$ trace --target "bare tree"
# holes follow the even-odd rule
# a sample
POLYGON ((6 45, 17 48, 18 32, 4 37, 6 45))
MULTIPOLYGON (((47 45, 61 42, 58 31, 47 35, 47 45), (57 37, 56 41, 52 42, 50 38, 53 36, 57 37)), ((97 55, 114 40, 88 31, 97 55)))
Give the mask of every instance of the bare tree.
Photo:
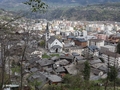
MULTIPOLYGON (((4 85, 6 81, 5 80, 5 68, 6 60, 6 56, 5 52, 7 48, 6 48, 8 44, 6 46, 6 41, 8 40, 7 35, 9 35, 10 30, 8 30, 11 29, 10 27, 9 26, 10 23, 15 21, 20 18, 24 16, 25 15, 20 15, 22 16, 18 16, 13 19, 12 19, 8 21, 6 22, 8 23, 1 24, 0 27, 0 31, 1 37, 0 35, 1 45, 1 55, 2 65, 1 78, 2 78, 0 86, 0 90, 3 90, 3 85, 4 85), (6 27, 8 27, 10 28, 9 29, 8 29, 6 27)), ((28 5, 28 7, 29 5, 32 12, 36 12, 44 10, 47 8, 47 5, 43 2, 40 0, 29 0, 24 3, 24 4, 28 5)), ((22 78, 23 80, 23 73, 22 68, 23 70, 22 63, 22 62, 25 56, 25 53, 27 45, 27 41, 25 41, 25 43, 21 58, 21 85, 20 90, 23 90, 22 86, 23 82, 22 78)), ((28 39, 28 36, 27 37, 28 39)))

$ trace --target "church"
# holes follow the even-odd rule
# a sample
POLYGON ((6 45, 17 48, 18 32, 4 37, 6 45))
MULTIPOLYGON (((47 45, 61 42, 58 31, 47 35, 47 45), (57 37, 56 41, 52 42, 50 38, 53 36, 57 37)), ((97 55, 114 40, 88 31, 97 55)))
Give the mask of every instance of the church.
POLYGON ((62 42, 55 37, 56 36, 51 36, 50 34, 49 27, 49 23, 47 23, 45 34, 45 41, 46 45, 45 43, 46 46, 45 46, 47 50, 48 48, 49 52, 53 53, 57 53, 62 52, 63 46, 62 42))

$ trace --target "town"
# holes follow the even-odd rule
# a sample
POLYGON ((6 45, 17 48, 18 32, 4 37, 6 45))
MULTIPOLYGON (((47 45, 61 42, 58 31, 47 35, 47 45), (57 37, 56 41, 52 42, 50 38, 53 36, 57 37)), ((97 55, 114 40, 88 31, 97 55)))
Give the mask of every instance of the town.
MULTIPOLYGON (((0 67, 2 71, 3 66, 2 66, 4 62, 4 67, 5 67, 4 74, 0 76, 2 77, 6 74, 6 79, 5 77, 4 81, 8 79, 11 84, 20 85, 21 82, 23 82, 23 85, 26 86, 30 83, 37 82, 41 82, 35 87, 39 90, 45 86, 45 84, 50 84, 48 85, 62 83, 63 79, 64 76, 68 74, 71 75, 76 75, 84 70, 84 62, 88 61, 90 65, 91 68, 90 73, 90 80, 96 80, 103 79, 107 78, 108 66, 116 66, 118 70, 118 76, 116 77, 120 78, 120 74, 119 70, 120 64, 120 55, 117 51, 117 45, 119 44, 120 36, 120 24, 119 22, 107 21, 68 21, 64 19, 62 20, 57 20, 47 21, 46 19, 28 20, 24 18, 15 21, 10 25, 13 26, 17 25, 17 29, 11 32, 13 33, 5 37, 7 38, 1 39, 1 46, 0 57, 6 60, 4 61, 6 62, 0 61, 0 67), (4 53, 4 57, 2 56, 4 53)), ((1 38, 3 38, 2 36, 1 34, 1 38)))

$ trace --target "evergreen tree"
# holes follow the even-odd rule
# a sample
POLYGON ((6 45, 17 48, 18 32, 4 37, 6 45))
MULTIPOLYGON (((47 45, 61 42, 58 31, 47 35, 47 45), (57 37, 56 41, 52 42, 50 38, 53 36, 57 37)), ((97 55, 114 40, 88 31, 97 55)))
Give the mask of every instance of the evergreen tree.
POLYGON ((117 45, 117 53, 119 53, 120 55, 120 41, 117 45))
POLYGON ((117 68, 115 66, 111 66, 110 69, 110 71, 108 73, 108 80, 112 82, 115 80, 116 80, 118 73, 117 68))
POLYGON ((90 66, 87 60, 84 64, 85 65, 83 73, 84 77, 85 78, 83 79, 88 81, 90 77, 90 66))

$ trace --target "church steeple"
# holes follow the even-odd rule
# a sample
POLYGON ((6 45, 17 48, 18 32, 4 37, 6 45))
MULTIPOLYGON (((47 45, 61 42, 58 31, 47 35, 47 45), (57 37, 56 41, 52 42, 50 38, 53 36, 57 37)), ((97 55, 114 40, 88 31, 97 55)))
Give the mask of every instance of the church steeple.
POLYGON ((50 37, 49 26, 49 22, 47 22, 46 29, 46 34, 45 32, 46 40, 47 42, 50 37))
POLYGON ((46 32, 46 33, 49 32, 49 23, 47 21, 46 32))

